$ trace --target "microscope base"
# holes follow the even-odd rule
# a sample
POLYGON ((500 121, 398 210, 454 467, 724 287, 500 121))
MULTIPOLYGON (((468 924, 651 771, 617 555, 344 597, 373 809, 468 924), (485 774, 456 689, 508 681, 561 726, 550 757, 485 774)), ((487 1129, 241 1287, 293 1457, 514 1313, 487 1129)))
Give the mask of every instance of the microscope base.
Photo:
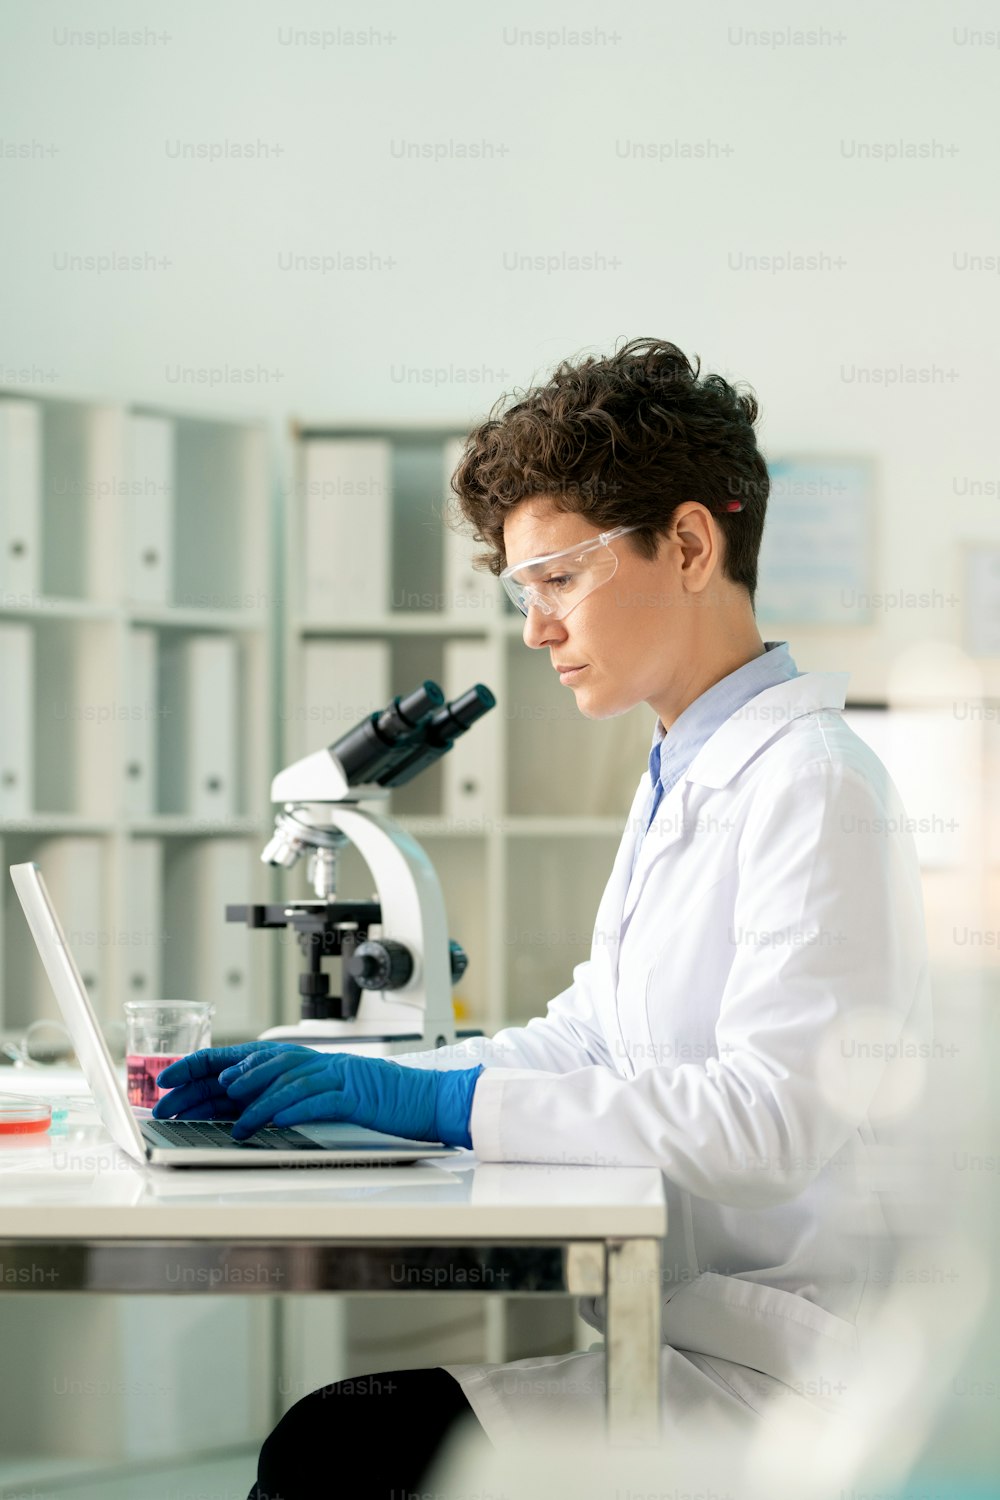
MULTIPOLYGON (((260 1040, 292 1042, 321 1051, 349 1051, 354 1055, 387 1057, 397 1054, 428 1050, 434 1045, 421 1032, 367 1033, 361 1032, 349 1022, 333 1020, 303 1020, 298 1023, 273 1027, 261 1034, 260 1040)), ((484 1035, 479 1029, 455 1029, 455 1042, 484 1035)))

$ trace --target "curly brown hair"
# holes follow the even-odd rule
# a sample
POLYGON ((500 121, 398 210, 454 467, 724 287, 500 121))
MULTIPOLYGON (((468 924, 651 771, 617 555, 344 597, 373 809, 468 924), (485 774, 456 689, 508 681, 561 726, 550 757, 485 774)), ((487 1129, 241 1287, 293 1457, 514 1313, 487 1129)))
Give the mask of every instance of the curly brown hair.
POLYGON ((625 524, 640 526, 628 539, 647 560, 656 556, 658 536, 668 531, 673 512, 681 504, 695 499, 712 510, 725 537, 723 574, 747 588, 753 608, 757 583, 758 557, 770 485, 767 467, 756 443, 757 400, 749 387, 742 394, 717 373, 700 378, 699 356, 693 365, 676 345, 647 337, 628 341, 611 356, 558 364, 547 384, 534 386, 504 412, 507 396, 501 396, 485 421, 471 432, 450 483, 464 519, 475 527, 473 538, 492 549, 474 560, 497 576, 506 565, 503 526, 509 512, 527 497, 547 495, 563 512, 576 512, 602 530, 625 524))

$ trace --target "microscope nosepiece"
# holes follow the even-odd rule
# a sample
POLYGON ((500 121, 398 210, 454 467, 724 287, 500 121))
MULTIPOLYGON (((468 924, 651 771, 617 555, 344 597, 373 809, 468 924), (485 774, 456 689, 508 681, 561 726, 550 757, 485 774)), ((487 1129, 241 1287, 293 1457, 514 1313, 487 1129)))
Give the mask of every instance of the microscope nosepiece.
POLYGON ((285 832, 277 830, 260 855, 261 862, 277 867, 289 868, 293 867, 304 851, 305 846, 301 841, 285 832))

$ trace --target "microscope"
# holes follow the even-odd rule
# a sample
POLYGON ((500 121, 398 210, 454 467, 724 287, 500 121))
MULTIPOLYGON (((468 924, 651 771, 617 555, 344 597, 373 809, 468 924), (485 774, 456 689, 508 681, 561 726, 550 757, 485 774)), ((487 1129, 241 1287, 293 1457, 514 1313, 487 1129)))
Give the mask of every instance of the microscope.
POLYGON ((402 786, 440 758, 496 701, 490 690, 479 683, 447 704, 437 683, 429 680, 358 723, 334 743, 290 765, 272 780, 271 800, 284 805, 261 861, 288 870, 304 855, 315 898, 275 904, 226 906, 226 919, 256 929, 292 929, 308 966, 299 978, 302 1017, 297 1024, 277 1026, 262 1033, 262 1039, 292 1041, 322 1050, 382 1056, 446 1046, 480 1031, 456 1030, 451 990, 468 965, 460 944, 449 939, 442 890, 425 850, 397 822, 377 811, 393 787, 402 786), (370 900, 337 899, 337 857, 349 842, 359 851, 374 879, 377 898, 370 900), (335 955, 341 959, 341 994, 333 995, 322 961, 335 955))

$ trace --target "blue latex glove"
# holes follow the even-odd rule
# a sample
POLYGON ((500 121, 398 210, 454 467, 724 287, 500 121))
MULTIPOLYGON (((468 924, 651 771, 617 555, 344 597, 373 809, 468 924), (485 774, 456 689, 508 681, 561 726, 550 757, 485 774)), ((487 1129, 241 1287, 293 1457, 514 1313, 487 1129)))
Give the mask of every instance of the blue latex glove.
POLYGON ((203 1049, 179 1059, 162 1070, 156 1080, 158 1085, 172 1090, 153 1105, 153 1118, 236 1120, 242 1114, 242 1105, 229 1096, 219 1079, 220 1073, 250 1055, 261 1058, 282 1052, 297 1052, 312 1057, 317 1055, 315 1050, 296 1044, 256 1040, 227 1047, 203 1049))
POLYGON ((232 1131, 234 1139, 244 1139, 266 1123, 289 1126, 306 1122, 341 1121, 359 1124, 394 1136, 472 1148, 469 1126, 474 1090, 483 1066, 455 1071, 413 1068, 385 1059, 303 1049, 308 1057, 289 1052, 246 1055, 218 1075, 218 1082, 242 1111, 232 1131))

